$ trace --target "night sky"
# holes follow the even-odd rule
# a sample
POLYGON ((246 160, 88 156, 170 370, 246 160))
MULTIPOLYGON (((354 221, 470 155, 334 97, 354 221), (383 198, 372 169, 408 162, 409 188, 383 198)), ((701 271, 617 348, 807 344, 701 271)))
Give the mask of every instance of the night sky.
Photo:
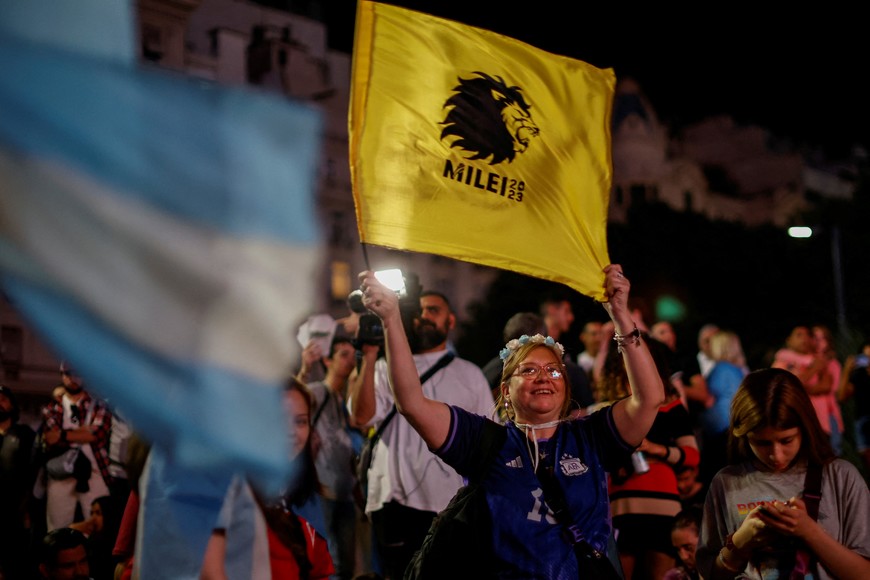
MULTIPOLYGON (((612 7, 567 0, 538 0, 523 3, 440 0, 390 0, 394 4, 484 28, 527 42, 541 49, 582 60, 600 67, 612 67, 619 78, 634 77, 652 102, 661 120, 675 127, 715 114, 729 114, 741 123, 759 124, 775 134, 801 145, 824 146, 832 156, 845 155, 855 143, 870 145, 870 92, 867 60, 870 48, 866 40, 870 27, 854 8, 838 11, 825 3, 825 12, 795 11, 775 15, 759 13, 768 8, 758 3, 742 8, 733 4, 703 3, 695 11, 667 13, 632 7, 624 3, 605 3, 612 7)), ((326 15, 331 47, 351 52, 356 0, 332 0, 326 15)))

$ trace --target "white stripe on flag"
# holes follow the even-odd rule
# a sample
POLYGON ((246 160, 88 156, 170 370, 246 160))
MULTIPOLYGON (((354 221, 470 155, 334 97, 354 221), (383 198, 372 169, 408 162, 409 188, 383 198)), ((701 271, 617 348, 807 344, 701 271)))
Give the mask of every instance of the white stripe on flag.
POLYGON ((0 182, 4 183, 3 211, 0 215, 0 228, 6 241, 28 251, 6 265, 19 275, 73 297, 128 340, 154 352, 186 361, 213 364, 268 382, 284 377, 298 349, 292 337, 292 326, 308 309, 312 274, 320 258, 317 246, 295 246, 258 239, 233 238, 156 210, 131 197, 115 195, 98 182, 58 166, 5 155, 0 150, 0 182))

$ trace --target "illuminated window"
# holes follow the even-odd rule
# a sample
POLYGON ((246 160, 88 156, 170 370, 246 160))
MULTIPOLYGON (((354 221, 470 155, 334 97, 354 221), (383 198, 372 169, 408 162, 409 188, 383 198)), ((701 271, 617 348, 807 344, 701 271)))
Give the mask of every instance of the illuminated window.
POLYGON ((334 300, 344 301, 352 290, 351 281, 351 272, 350 263, 343 261, 333 261, 331 265, 331 293, 334 300))

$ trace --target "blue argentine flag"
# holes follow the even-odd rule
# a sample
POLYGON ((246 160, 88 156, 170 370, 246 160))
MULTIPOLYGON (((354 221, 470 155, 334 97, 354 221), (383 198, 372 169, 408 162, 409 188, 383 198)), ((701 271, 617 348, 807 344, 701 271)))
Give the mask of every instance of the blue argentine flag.
MULTIPOLYGON (((173 467, 175 474, 199 474, 212 481, 211 501, 196 521, 211 526, 233 473, 243 473, 278 486, 288 478, 287 424, 281 402, 281 384, 299 353, 291 331, 312 311, 313 283, 321 254, 312 199, 322 119, 315 111, 282 99, 132 66, 129 62, 25 39, 0 26, 0 261, 0 282, 11 301, 59 354, 73 363, 94 393, 109 400, 173 467)), ((125 16, 117 2, 77 2, 125 16)), ((207 528, 192 543, 194 552, 204 547, 207 528)), ((113 24, 96 21, 105 30, 113 24)))

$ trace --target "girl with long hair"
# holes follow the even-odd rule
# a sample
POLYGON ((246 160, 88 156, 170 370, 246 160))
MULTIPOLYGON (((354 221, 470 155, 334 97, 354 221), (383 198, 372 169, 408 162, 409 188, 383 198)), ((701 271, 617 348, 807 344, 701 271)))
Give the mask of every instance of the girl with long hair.
POLYGON ((732 402, 728 448, 729 464, 714 477, 706 499, 700 540, 697 555, 698 568, 703 578, 715 580, 725 578, 803 578, 808 575, 818 579, 870 578, 870 492, 859 472, 851 463, 836 457, 800 379, 789 371, 771 368, 755 371, 745 377, 732 402))

